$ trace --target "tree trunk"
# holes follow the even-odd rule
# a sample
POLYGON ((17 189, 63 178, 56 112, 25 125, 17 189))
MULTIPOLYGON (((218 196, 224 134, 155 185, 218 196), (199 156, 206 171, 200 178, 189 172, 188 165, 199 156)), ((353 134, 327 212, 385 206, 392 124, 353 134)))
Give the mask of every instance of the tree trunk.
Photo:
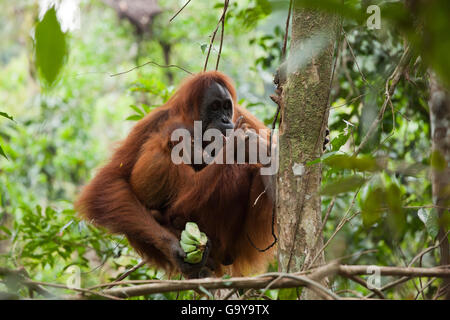
MULTIPOLYGON (((172 46, 171 44, 160 40, 160 44, 163 51, 164 61, 167 67, 168 66, 170 65, 170 58, 172 46)), ((169 84, 170 85, 174 84, 173 83, 174 77, 172 71, 169 69, 171 68, 166 68, 166 74, 168 78, 169 84)))
MULTIPOLYGON (((306 163, 321 156, 329 111, 328 105, 335 38, 337 29, 337 18, 318 11, 301 9, 294 3, 292 17, 292 32, 290 49, 286 69, 286 82, 283 87, 279 148, 280 164, 277 183, 277 219, 279 239, 278 248, 278 269, 283 272, 296 272, 308 265, 317 254, 316 264, 324 264, 324 254, 318 252, 323 244, 321 231, 321 201, 319 191, 321 180, 321 164, 307 166, 306 163)), ((309 290, 305 290, 302 298, 311 299, 318 298, 309 290)))
MULTIPOLYGON (((449 210, 444 208, 450 207, 450 106, 450 92, 441 86, 434 73, 430 73, 430 101, 429 99, 432 148, 432 172, 431 176, 432 184, 432 198, 439 216, 440 226, 438 234, 438 239, 443 239, 448 228, 449 218, 449 210)), ((441 265, 450 265, 450 253, 448 237, 442 241, 440 247, 441 265)), ((445 298, 450 301, 450 279, 446 278, 441 286, 446 290, 445 298)))

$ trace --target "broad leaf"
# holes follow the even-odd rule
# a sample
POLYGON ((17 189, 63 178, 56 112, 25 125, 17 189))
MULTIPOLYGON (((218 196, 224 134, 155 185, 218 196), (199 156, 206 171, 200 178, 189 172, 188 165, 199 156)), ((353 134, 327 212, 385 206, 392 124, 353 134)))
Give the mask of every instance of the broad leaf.
POLYGON ((380 170, 381 168, 380 164, 378 163, 376 159, 368 156, 357 157, 339 154, 337 154, 322 161, 326 164, 332 167, 340 169, 351 169, 359 171, 367 171, 371 172, 380 170))
POLYGON ((332 149, 332 150, 337 151, 346 143, 350 135, 348 134, 341 134, 335 138, 331 141, 332 149))
POLYGON ((7 159, 8 159, 8 158, 5 153, 1 146, 0 147, 0 155, 7 159))
POLYGON ((0 112, 0 116, 7 118, 13 121, 14 121, 13 117, 8 114, 4 112, 0 112))
POLYGON ((299 295, 298 293, 298 289, 296 288, 280 288, 278 294, 278 300, 297 300, 299 295))
POLYGON ((332 196, 338 194, 356 190, 358 188, 362 186, 366 181, 366 179, 360 176, 355 175, 355 176, 346 177, 334 182, 328 184, 323 187, 322 191, 322 195, 332 196))
POLYGON ((363 223, 365 227, 370 227, 380 219, 383 211, 383 206, 384 200, 386 196, 384 189, 379 187, 369 191, 361 206, 363 223))
POLYGON ((45 82, 49 85, 53 85, 64 64, 68 54, 68 50, 66 34, 62 32, 60 24, 57 18, 55 7, 51 7, 46 13, 41 21, 37 25, 35 31, 35 46, 36 66, 45 82))

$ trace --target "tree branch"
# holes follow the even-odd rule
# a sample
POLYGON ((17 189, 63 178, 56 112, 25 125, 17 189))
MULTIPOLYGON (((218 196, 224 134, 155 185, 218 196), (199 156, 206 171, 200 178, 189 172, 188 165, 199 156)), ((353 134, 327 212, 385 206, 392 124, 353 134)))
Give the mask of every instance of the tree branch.
POLYGON ((387 106, 390 101, 391 97, 395 91, 396 87, 408 65, 412 55, 409 45, 404 51, 399 63, 391 75, 386 82, 385 89, 385 98, 384 102, 376 119, 374 120, 369 129, 363 138, 360 144, 355 151, 353 155, 355 156, 359 154, 369 141, 370 137, 372 136, 382 119, 387 106))
MULTIPOLYGON (((381 276, 397 276, 420 277, 431 277, 450 278, 450 268, 433 267, 431 268, 404 267, 379 266, 376 266, 379 270, 381 276)), ((343 276, 362 275, 368 275, 373 273, 369 272, 373 266, 365 265, 340 265, 339 267, 338 274, 343 276)))
POLYGON ((172 22, 179 13, 192 1, 190 0, 189 0, 175 13, 169 21, 170 22, 172 22))
POLYGON ((219 27, 224 20, 225 18, 228 6, 228 1, 225 2, 224 9, 220 18, 216 26, 216 27, 211 36, 210 44, 209 45, 208 52, 206 57, 203 71, 206 71, 211 50, 214 43, 215 37, 219 28, 219 27))
POLYGON ((19 268, 18 270, 14 270, 2 267, 0 267, 0 276, 12 279, 11 280, 21 284, 28 288, 29 290, 34 291, 39 294, 47 298, 54 298, 55 296, 50 292, 45 289, 38 284, 31 281, 27 272, 24 268, 19 268))
MULTIPOLYGON (((126 298, 151 294, 176 291, 195 290, 202 287, 208 290, 225 288, 232 289, 266 289, 289 288, 305 286, 314 291, 321 296, 330 299, 338 299, 338 296, 320 284, 319 281, 325 277, 330 275, 335 274, 351 278, 360 275, 370 275, 373 266, 365 265, 343 265, 329 264, 309 271, 290 274, 286 273, 269 273, 256 277, 238 277, 227 279, 221 279, 211 278, 188 280, 168 280, 130 287, 109 289, 102 291, 104 295, 126 298)), ((385 276, 429 277, 450 278, 450 268, 435 267, 431 268, 401 267, 379 266, 380 275, 385 276)))
MULTIPOLYGON (((341 299, 338 295, 320 284, 321 280, 331 275, 341 275, 366 286, 365 281, 356 277, 362 275, 371 275, 374 266, 364 265, 340 265, 332 263, 314 269, 290 274, 277 272, 268 273, 255 277, 236 277, 228 279, 210 278, 187 280, 153 280, 149 283, 128 287, 107 289, 98 291, 80 288, 71 288, 61 284, 38 282, 27 279, 21 280, 22 284, 48 297, 56 297, 40 286, 44 286, 77 291, 82 294, 71 296, 61 296, 66 299, 82 299, 88 296, 101 297, 114 300, 157 293, 204 289, 205 290, 228 288, 226 289, 262 289, 263 294, 266 290, 284 288, 306 287, 325 299, 341 299)), ((425 277, 450 278, 450 266, 426 268, 378 266, 378 270, 381 276, 403 276, 396 282, 400 283, 408 280, 413 277, 425 277)), ((19 275, 20 271, 0 267, 0 275, 19 275)), ((114 285, 122 285, 133 284, 134 281, 114 282, 114 285)), ((381 292, 387 288, 386 286, 373 293, 381 297, 381 292)), ((97 287, 107 287, 113 285, 109 283, 97 287)), ((138 279, 135 283, 143 283, 138 279)))

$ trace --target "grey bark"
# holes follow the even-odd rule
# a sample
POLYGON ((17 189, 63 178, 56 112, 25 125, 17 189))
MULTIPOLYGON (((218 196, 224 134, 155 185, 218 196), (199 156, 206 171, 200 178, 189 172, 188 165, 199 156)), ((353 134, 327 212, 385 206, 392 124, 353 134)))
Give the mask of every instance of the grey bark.
MULTIPOLYGON (((319 191, 321 180, 321 164, 307 166, 306 163, 321 156, 329 111, 328 105, 334 46, 337 28, 337 18, 321 12, 312 10, 300 9, 294 0, 291 42, 286 70, 286 82, 283 88, 279 146, 280 164, 277 182, 277 222, 279 238, 278 249, 278 269, 283 272, 298 272, 314 258, 323 244, 321 231, 321 201, 319 191)), ((310 299, 319 298, 312 292, 307 289, 302 298, 310 299)), ((322 252, 314 263, 319 264, 325 263, 322 252)))
MULTIPOLYGON (((436 160, 432 162, 432 171, 431 175, 432 187, 432 194, 433 202, 436 207, 441 225, 438 234, 438 239, 443 239, 448 229, 450 200, 450 92, 442 86, 434 73, 430 73, 430 87, 430 97, 429 101, 432 148, 432 156, 436 160)), ((440 244, 440 265, 450 265, 450 252, 448 238, 440 244)), ((450 279, 445 279, 441 287, 446 289, 445 299, 450 300, 450 279)))

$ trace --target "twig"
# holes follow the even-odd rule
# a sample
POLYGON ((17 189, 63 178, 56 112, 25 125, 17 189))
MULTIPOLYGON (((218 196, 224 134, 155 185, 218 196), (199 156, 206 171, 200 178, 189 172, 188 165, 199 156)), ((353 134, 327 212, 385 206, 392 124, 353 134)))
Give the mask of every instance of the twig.
MULTIPOLYGON (((271 232, 273 239, 272 243, 263 249, 257 247, 251 239, 248 233, 247 234, 247 238, 252 247, 256 249, 257 251, 261 252, 265 252, 270 249, 276 244, 278 240, 275 231, 275 213, 274 204, 272 207, 272 215, 271 228, 271 232)), ((260 194, 256 200, 255 199, 254 205, 256 204, 259 198, 262 194, 266 192, 266 190, 264 190, 263 193, 260 194)))
POLYGON ((382 299, 385 299, 385 297, 382 292, 378 289, 374 288, 369 288, 369 287, 366 281, 362 279, 357 276, 351 275, 352 276, 348 276, 348 278, 355 282, 356 282, 371 291, 382 299))
POLYGON ((431 251, 439 247, 441 243, 445 240, 446 240, 447 236, 450 232, 450 230, 444 234, 444 235, 437 243, 431 247, 427 248, 422 251, 412 259, 408 266, 412 266, 417 260, 422 258, 422 256, 431 251))
POLYGON ((292 6, 293 0, 290 0, 287 18, 286 21, 285 32, 281 54, 281 62, 284 62, 286 54, 287 45, 289 29, 289 25, 292 8, 292 6))
POLYGON ((434 277, 425 284, 416 295, 415 299, 416 301, 421 293, 423 298, 425 301, 424 290, 427 288, 434 282, 437 278, 434 277))
POLYGON ((190 0, 188 0, 172 17, 169 21, 170 22, 172 22, 179 13, 192 1, 190 0))
POLYGON ((232 296, 239 290, 237 289, 232 289, 234 290, 230 290, 230 291, 223 299, 223 300, 227 300, 232 296))
POLYGON ((450 207, 440 206, 431 204, 431 205, 414 206, 404 206, 403 208, 408 209, 412 209, 429 208, 437 208, 448 209, 446 210, 450 209, 450 207))
POLYGON ((224 36, 225 20, 226 16, 226 12, 228 8, 229 0, 225 0, 224 3, 224 10, 223 17, 221 20, 222 24, 221 31, 220 45, 217 59, 216 64, 215 70, 218 70, 222 49, 224 36))
POLYGON ((127 277, 132 273, 144 265, 145 265, 145 261, 143 260, 128 270, 116 279, 114 281, 111 285, 107 287, 107 289, 111 288, 116 285, 113 283, 117 283, 121 281, 127 277))
POLYGON ((356 65, 359 72, 364 82, 370 86, 363 73, 362 74, 362 70, 360 68, 355 55, 351 46, 347 38, 347 36, 344 30, 342 30, 343 34, 344 34, 344 38, 347 44, 353 59, 355 64, 356 65))
POLYGON ((389 102, 403 73, 407 66, 411 57, 411 51, 409 45, 404 51, 400 59, 399 63, 389 78, 387 79, 385 87, 385 99, 383 104, 377 117, 373 122, 369 128, 369 129, 363 138, 360 144, 355 151, 353 155, 354 156, 358 155, 361 151, 364 148, 375 131, 377 127, 383 118, 384 113, 389 102))
POLYGON ((330 109, 334 109, 346 106, 351 103, 365 96, 366 95, 368 94, 366 93, 364 94, 359 95, 355 97, 354 97, 348 101, 347 101, 344 103, 340 105, 332 107, 330 107, 330 109))
POLYGON ((353 218, 359 214, 361 213, 359 212, 357 212, 348 218, 343 217, 343 218, 336 229, 332 235, 328 240, 322 247, 318 252, 314 258, 309 265, 309 266, 313 266, 314 263, 323 251, 329 244, 331 241, 336 235, 344 226, 347 222, 351 221, 353 218))
MULTIPOLYGON (((208 290, 224 288, 233 289, 265 289, 272 282, 271 289, 305 286, 323 296, 335 299, 339 298, 336 294, 321 285, 318 281, 331 274, 337 274, 346 277, 371 274, 370 270, 372 266, 366 265, 342 265, 330 264, 310 271, 306 276, 304 272, 291 274, 283 273, 269 273, 256 277, 247 277, 223 279, 210 278, 187 280, 173 280, 157 281, 153 283, 131 287, 107 289, 101 295, 125 298, 150 294, 175 291, 194 290, 202 287, 208 290), (273 280, 282 277, 276 281, 273 280)), ((379 266, 380 275, 387 276, 428 277, 450 278, 450 268, 434 267, 435 268, 393 267, 379 266)), ((89 294, 100 295, 98 292, 89 292, 89 294)), ((80 290, 88 291, 85 288, 80 290)), ((384 287, 379 290, 384 291, 384 287)))
POLYGON ((327 113, 331 106, 331 96, 332 86, 334 78, 337 65, 337 62, 339 58, 340 49, 341 45, 341 34, 344 32, 342 24, 342 19, 340 19, 339 36, 338 34, 337 40, 337 44, 336 46, 334 56, 335 54, 332 72, 330 79, 329 88, 328 99, 327 106, 328 108, 327 113))
POLYGON ((92 286, 87 289, 92 290, 105 287, 123 285, 141 285, 145 284, 162 283, 170 282, 172 280, 170 280, 150 279, 152 280, 131 280, 115 282, 99 284, 92 286))
MULTIPOLYGON (((419 277, 431 277, 450 278, 450 268, 433 267, 431 268, 404 267, 403 267, 377 266, 381 276, 396 276, 419 277)), ((338 274, 343 276, 360 275, 366 275, 373 274, 369 271, 373 266, 366 265, 340 265, 339 267, 338 274)))
POLYGON ((367 249, 369 250, 364 250, 359 252, 355 252, 355 253, 343 256, 336 258, 330 261, 329 264, 334 263, 339 263, 343 260, 350 259, 348 258, 358 257, 367 254, 371 253, 378 252, 378 249, 367 249))
POLYGON ((313 275, 309 277, 294 274, 276 273, 269 273, 256 277, 247 277, 224 279, 216 279, 212 278, 188 280, 169 280, 163 282, 124 288, 116 288, 105 290, 103 294, 124 298, 164 292, 191 290, 197 289, 201 286, 207 289, 233 288, 240 289, 260 289, 264 288, 277 277, 282 276, 282 279, 272 285, 272 288, 293 287, 306 286, 324 296, 335 298, 340 298, 315 281, 310 279, 313 275))
POLYGON ((22 267, 17 270, 7 269, 9 268, 0 267, 0 276, 9 277, 13 277, 15 281, 19 282, 32 291, 34 291, 43 296, 47 298, 53 298, 56 296, 55 295, 43 288, 37 283, 33 282, 30 278, 26 270, 22 267))
MULTIPOLYGON (((358 298, 360 299, 364 299, 364 296, 360 293, 354 290, 348 289, 341 289, 343 290, 336 291, 336 294, 346 293, 350 293, 354 295, 358 298)), ((340 298, 342 299, 346 299, 349 297, 343 297, 345 298, 340 298)))
POLYGON ((322 225, 320 230, 317 234, 315 243, 314 247, 316 247, 324 229, 327 221, 330 215, 335 203, 337 197, 335 196, 334 196, 331 201, 328 207, 324 218, 322 222, 322 225))
MULTIPOLYGON (((334 206, 335 200, 336 200, 336 196, 334 196, 330 203, 330 205, 328 206, 326 214, 322 223, 322 224, 321 228, 319 232, 317 232, 316 237, 313 248, 316 248, 319 242, 322 238, 323 232, 324 229, 329 216, 334 206)), ((305 259, 306 263, 309 256, 309 251, 305 259)), ((306 268, 306 264, 305 264, 302 266, 306 268)), ((317 259, 318 255, 314 258, 317 259)))
MULTIPOLYGON (((354 213, 351 217, 347 218, 347 216, 354 205, 358 194, 360 189, 359 188, 356 192, 348 209, 340 221, 334 232, 328 240, 321 248, 316 254, 312 260, 305 269, 310 269, 308 268, 312 267, 315 262, 320 256, 324 249, 328 246, 331 241, 336 235, 344 226, 347 222, 351 221, 354 217, 360 213, 360 212, 354 213)), ((303 265, 306 266, 306 263, 303 265)))
POLYGON ((123 300, 119 297, 118 297, 106 294, 100 292, 82 288, 70 287, 67 286, 62 284, 58 284, 43 282, 33 281, 29 280, 28 283, 35 285, 49 286, 50 287, 62 289, 71 290, 79 292, 83 294, 89 294, 91 295, 103 297, 108 299, 117 300, 123 300))
MULTIPOLYGON (((419 259, 424 255, 429 252, 439 247, 442 241, 446 240, 448 238, 446 238, 450 230, 438 241, 438 243, 431 247, 425 249, 415 256, 408 265, 408 267, 410 267, 419 259)), ((410 280, 410 277, 406 276, 387 284, 379 290, 384 291, 404 282, 410 280)), ((373 293, 367 296, 367 298, 371 298, 373 295, 373 293)))
POLYGON ((162 68, 177 68, 184 71, 189 74, 191 74, 193 73, 184 68, 177 65, 172 64, 168 65, 162 65, 158 63, 151 61, 150 61, 138 66, 136 66, 128 70, 114 74, 110 75, 110 77, 113 77, 125 74, 149 64, 152 64, 158 66, 162 68))
POLYGON ((248 299, 248 296, 249 298, 251 292, 255 290, 253 288, 249 288, 251 289, 246 290, 240 298, 239 296, 239 300, 243 300, 248 299))
POLYGON ((222 15, 219 20, 214 31, 212 33, 210 42, 207 55, 205 61, 205 63, 203 71, 206 71, 209 58, 210 54, 214 41, 216 34, 221 23, 224 18, 225 18, 227 7, 224 6, 224 11, 223 9, 222 15))
POLYGON ((28 274, 25 269, 12 270, 5 268, 0 268, 0 275, 5 276, 13 276, 22 284, 32 290, 38 293, 47 298, 56 298, 57 296, 41 287, 43 286, 47 286, 51 287, 76 291, 87 294, 104 297, 105 298, 117 300, 122 300, 116 297, 94 291, 88 289, 76 288, 72 288, 65 285, 44 282, 34 281, 29 278, 28 274))
POLYGON ((448 285, 445 285, 439 289, 438 290, 433 298, 433 300, 435 300, 442 296, 446 294, 446 289, 449 288, 450 284, 446 284, 448 285))
POLYGON ((259 298, 262 298, 267 290, 269 290, 272 286, 272 285, 282 278, 281 276, 278 277, 273 279, 261 292, 259 296, 259 298))
MULTIPOLYGON (((275 275, 282 278, 282 279, 286 278, 296 280, 300 282, 304 282, 304 286, 305 286, 312 290, 319 295, 326 299, 338 300, 341 298, 334 293, 318 282, 318 280, 312 280, 312 278, 322 279, 325 275, 316 276, 312 275, 308 277, 297 275, 286 273, 275 273, 272 275, 275 275)), ((272 286, 276 286, 276 282, 272 286)), ((270 273, 265 275, 271 275, 270 273)))
MULTIPOLYGON (((380 291, 384 291, 386 290, 394 287, 411 279, 411 277, 405 276, 390 283, 386 285, 379 289, 380 291)), ((374 293, 372 293, 368 295, 364 298, 370 298, 374 296, 374 293)))

